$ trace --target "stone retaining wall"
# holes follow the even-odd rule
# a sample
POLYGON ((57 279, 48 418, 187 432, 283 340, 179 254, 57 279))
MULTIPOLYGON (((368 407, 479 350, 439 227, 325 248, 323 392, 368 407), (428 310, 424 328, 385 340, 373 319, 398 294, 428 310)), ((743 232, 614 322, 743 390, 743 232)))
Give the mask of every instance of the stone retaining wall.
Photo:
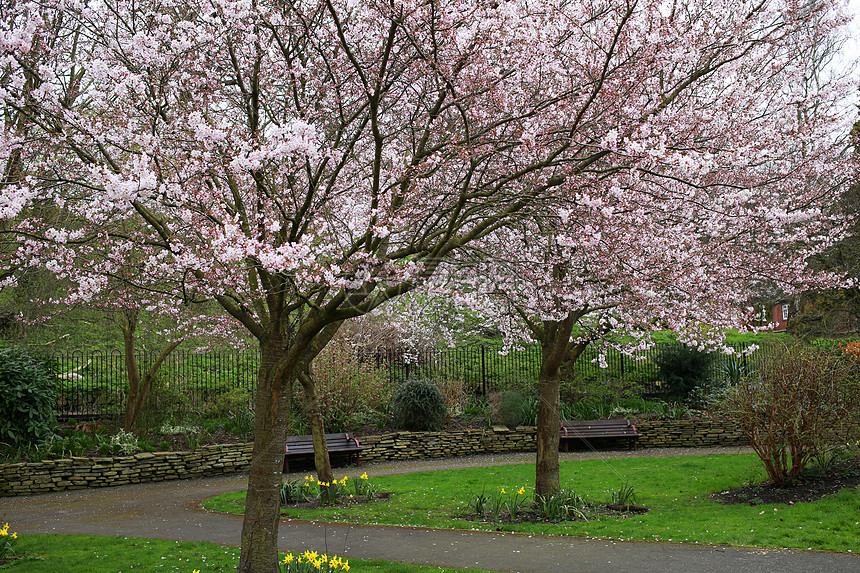
POLYGON ((640 448, 739 446, 748 445, 749 441, 741 429, 733 424, 718 419, 708 420, 642 420, 636 422, 637 430, 641 433, 638 443, 640 448))
POLYGON ((458 431, 452 432, 400 432, 359 438, 362 447, 361 460, 371 462, 393 460, 405 460, 450 457, 479 454, 510 452, 535 451, 536 445, 536 430, 532 427, 522 427, 512 430, 496 427, 495 429, 458 431))
POLYGON ((131 456, 96 458, 75 457, 68 459, 47 460, 42 462, 9 464, 0 465, 0 496, 12 496, 65 490, 108 486, 239 473, 249 468, 251 458, 252 444, 203 446, 192 452, 169 452, 139 453, 131 456))
MULTIPOLYGON (((252 444, 202 446, 194 452, 169 452, 141 453, 131 456, 108 458, 75 458, 0 465, 0 497, 65 490, 230 474, 246 471, 250 465, 252 444)), ((359 438, 364 449, 361 455, 362 462, 437 458, 490 453, 535 451, 536 430, 532 427, 520 427, 512 430, 497 427, 492 429, 449 432, 400 432, 359 438)), ((640 433, 639 446, 643 448, 664 447, 698 447, 743 445, 747 442, 740 429, 719 420, 680 420, 666 421, 648 420, 635 423, 640 433)))

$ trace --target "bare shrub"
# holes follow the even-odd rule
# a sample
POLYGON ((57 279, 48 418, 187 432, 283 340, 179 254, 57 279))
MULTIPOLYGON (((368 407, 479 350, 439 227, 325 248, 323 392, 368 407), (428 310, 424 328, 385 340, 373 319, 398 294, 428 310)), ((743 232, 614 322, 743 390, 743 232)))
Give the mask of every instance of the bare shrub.
POLYGON ((742 428, 763 463, 770 478, 777 486, 789 487, 811 459, 835 445, 843 443, 849 432, 856 428, 860 403, 856 360, 810 347, 796 345, 789 346, 765 358, 756 374, 745 378, 729 390, 725 405, 725 414, 742 428))
POLYGON ((442 379, 434 381, 437 387, 438 387, 442 395, 448 414, 448 422, 450 422, 452 417, 462 414, 465 405, 470 398, 470 394, 467 385, 464 381, 457 379, 442 379))

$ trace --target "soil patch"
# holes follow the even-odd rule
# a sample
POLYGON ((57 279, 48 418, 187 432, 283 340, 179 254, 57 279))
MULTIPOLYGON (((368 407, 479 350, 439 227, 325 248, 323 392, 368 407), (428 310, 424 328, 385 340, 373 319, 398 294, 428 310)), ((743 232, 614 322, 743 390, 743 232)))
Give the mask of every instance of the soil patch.
POLYGON ((332 508, 344 508, 360 504, 377 502, 378 501, 387 501, 390 497, 390 492, 381 492, 376 494, 371 498, 362 495, 357 497, 347 496, 342 497, 341 502, 327 505, 323 505, 319 498, 285 504, 281 505, 281 515, 284 515, 290 508, 301 509, 317 509, 325 507, 332 508))
MULTIPOLYGON (((624 519, 634 515, 640 515, 648 512, 651 508, 634 505, 608 505, 590 505, 583 509, 582 517, 571 513, 568 519, 562 521, 572 522, 583 521, 604 517, 624 519)), ((533 510, 526 509, 518 512, 516 518, 511 518, 509 513, 503 513, 499 515, 497 520, 487 521, 486 515, 480 515, 473 513, 459 516, 469 521, 504 524, 558 522, 560 521, 548 519, 544 514, 533 510)))
POLYGON ((856 456, 825 471, 813 468, 807 470, 789 487, 778 487, 770 483, 754 484, 728 491, 713 493, 710 498, 725 504, 747 504, 751 505, 768 504, 791 504, 803 502, 811 502, 836 493, 846 488, 852 488, 860 486, 860 457, 856 456))

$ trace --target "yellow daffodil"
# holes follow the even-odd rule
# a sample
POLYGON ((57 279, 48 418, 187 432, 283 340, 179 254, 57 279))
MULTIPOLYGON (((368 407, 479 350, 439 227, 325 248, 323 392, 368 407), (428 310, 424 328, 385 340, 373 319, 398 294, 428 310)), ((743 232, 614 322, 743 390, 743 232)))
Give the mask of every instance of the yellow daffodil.
POLYGON ((526 488, 522 487, 517 491, 517 494, 521 495, 525 493, 525 489, 526 488))
POLYGON ((347 478, 345 477, 339 482, 342 486, 346 486, 347 482, 347 478))
POLYGON ((11 535, 12 539, 17 539, 17 533, 14 533, 14 531, 11 535))
POLYGON ((295 558, 294 557, 291 553, 289 553, 283 558, 282 563, 287 564, 289 564, 293 562, 295 558))
POLYGON ((364 472, 360 477, 360 479, 366 480, 369 479, 366 472, 364 472))
POLYGON ((193 569, 192 573, 200 573, 200 570, 198 569, 194 570, 193 569))
POLYGON ((500 492, 501 494, 505 494, 506 492, 504 488, 505 487, 502 487, 500 492))
POLYGON ((350 567, 348 564, 348 561, 342 561, 341 566, 341 568, 345 571, 349 571, 350 567))
POLYGON ((317 559, 318 555, 318 553, 314 551, 312 552, 308 550, 302 554, 308 562, 311 562, 317 559))

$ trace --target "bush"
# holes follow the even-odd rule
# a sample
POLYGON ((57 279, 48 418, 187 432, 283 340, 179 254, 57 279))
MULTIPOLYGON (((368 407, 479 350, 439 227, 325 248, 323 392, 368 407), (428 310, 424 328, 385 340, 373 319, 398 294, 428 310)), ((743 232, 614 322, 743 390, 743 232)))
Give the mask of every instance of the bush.
POLYGON ((519 390, 508 390, 502 394, 499 406, 500 412, 499 412, 502 423, 510 427, 514 427, 522 425, 537 425, 537 403, 535 398, 523 395, 519 390))
MULTIPOLYGON (((341 342, 332 342, 314 360, 312 365, 320 407, 320 411, 327 431, 338 432, 357 429, 365 425, 383 427, 389 418, 389 405, 392 394, 392 386, 388 381, 388 374, 386 370, 378 367, 371 361, 361 361, 354 351, 348 344, 341 342)), ((297 383, 297 395, 293 402, 298 410, 304 403, 300 387, 297 383)), ((309 433, 303 429, 302 433, 309 433)))
POLYGON ((23 447, 42 440, 51 435, 56 426, 55 409, 57 390, 57 381, 55 375, 46 363, 35 358, 21 348, 11 347, 0 349, 0 426, 0 441, 14 448, 23 447))
POLYGON ((712 359, 711 355, 683 345, 673 344, 663 346, 662 351, 656 359, 659 375, 667 387, 667 398, 682 401, 686 400, 694 388, 707 385, 709 374, 709 370, 712 359))
MULTIPOLYGON (((156 376, 153 380, 148 396, 141 409, 137 425, 141 432, 145 433, 153 431, 164 424, 173 420, 181 420, 190 410, 191 400, 189 394, 182 392, 179 386, 170 386, 166 380, 156 376)), ((124 405, 128 400, 124 398, 120 403, 124 405)))
POLYGON ((253 400, 248 389, 243 387, 234 387, 218 394, 216 399, 207 403, 202 410, 203 418, 199 421, 205 425, 209 422, 214 422, 212 427, 207 426, 210 432, 214 432, 219 426, 226 432, 238 435, 245 435, 253 432, 254 420, 254 409, 253 400))
POLYGON ((444 429, 446 420, 446 410, 443 397, 438 387, 428 380, 409 380, 399 387, 395 393, 391 403, 394 425, 400 428, 413 431, 436 431, 444 429))
POLYGON ((843 444, 852 431, 857 431, 860 418, 860 390, 857 359, 842 356, 810 347, 798 345, 787 347, 764 358, 755 375, 743 379, 730 390, 724 406, 724 413, 744 430, 754 449, 762 461, 771 480, 778 486, 790 486, 810 461, 832 447, 843 444))

